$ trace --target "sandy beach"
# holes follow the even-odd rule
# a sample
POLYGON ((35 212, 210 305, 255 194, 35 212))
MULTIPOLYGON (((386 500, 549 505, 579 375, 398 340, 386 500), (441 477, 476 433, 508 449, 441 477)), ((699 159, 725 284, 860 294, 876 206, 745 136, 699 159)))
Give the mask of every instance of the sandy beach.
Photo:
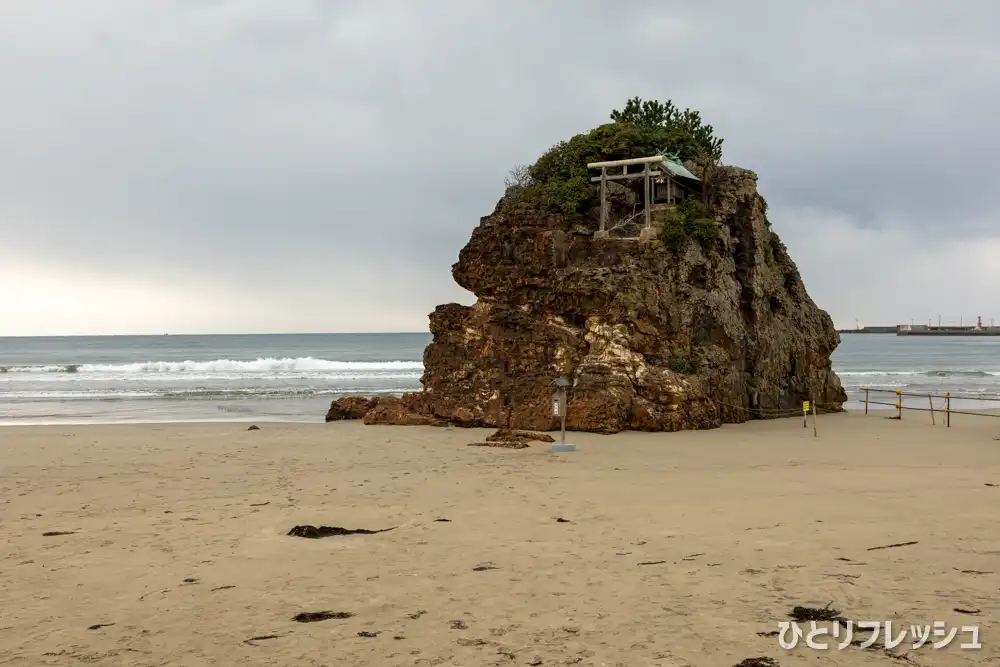
POLYGON ((874 415, 820 415, 818 439, 796 419, 751 423, 710 431, 667 434, 570 435, 578 452, 553 455, 545 443, 519 451, 467 446, 490 433, 483 430, 364 426, 357 422, 305 425, 190 424, 0 428, 0 665, 26 665, 643 665, 729 667, 749 658, 771 657, 781 665, 981 665, 1000 661, 1000 534, 996 530, 1000 489, 1000 423, 986 418, 956 418, 950 430, 908 413, 901 422, 874 415), (851 621, 892 621, 895 635, 915 625, 980 626, 981 650, 959 648, 972 637, 960 631, 947 648, 913 647, 909 634, 892 652, 852 645, 820 651, 804 645, 785 651, 773 634, 795 606, 829 606, 851 621), (389 532, 308 539, 286 535, 293 526, 309 524, 389 532), (293 616, 321 610, 352 615, 302 624, 293 616))

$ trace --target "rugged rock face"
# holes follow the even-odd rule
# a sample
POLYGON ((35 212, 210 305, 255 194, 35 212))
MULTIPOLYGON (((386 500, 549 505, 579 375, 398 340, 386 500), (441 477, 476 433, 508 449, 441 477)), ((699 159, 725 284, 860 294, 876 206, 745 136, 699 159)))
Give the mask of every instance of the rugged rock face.
POLYGON ((720 238, 706 250, 693 241, 675 252, 657 241, 595 237, 593 227, 557 216, 540 216, 527 206, 501 202, 494 214, 483 218, 451 271, 457 283, 477 295, 475 305, 442 304, 429 316, 433 341, 424 352, 423 392, 406 396, 395 408, 374 407, 365 423, 414 423, 421 414, 431 423, 547 430, 559 427, 552 414, 553 380, 560 376, 571 379, 566 428, 609 433, 627 429, 654 431, 705 428, 786 414, 811 399, 824 411, 841 411, 846 397, 829 359, 840 340, 829 316, 812 302, 783 244, 769 228, 754 172, 728 166, 721 170, 712 212, 720 228, 720 238))
POLYGON ((418 394, 410 394, 402 398, 390 396, 379 397, 372 408, 363 417, 364 424, 409 425, 446 425, 445 421, 439 419, 428 413, 421 413, 413 408, 413 404, 422 396, 418 394))
POLYGON ((372 398, 360 396, 350 396, 333 402, 325 417, 326 422, 345 420, 351 420, 362 419, 368 411, 375 407, 378 398, 372 398))

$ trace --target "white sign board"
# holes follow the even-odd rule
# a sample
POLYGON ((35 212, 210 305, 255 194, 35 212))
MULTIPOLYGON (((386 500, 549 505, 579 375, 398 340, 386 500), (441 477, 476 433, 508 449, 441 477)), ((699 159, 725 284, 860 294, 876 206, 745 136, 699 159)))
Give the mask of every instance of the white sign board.
POLYGON ((553 416, 560 416, 560 405, 559 400, 558 398, 554 398, 553 403, 553 416))

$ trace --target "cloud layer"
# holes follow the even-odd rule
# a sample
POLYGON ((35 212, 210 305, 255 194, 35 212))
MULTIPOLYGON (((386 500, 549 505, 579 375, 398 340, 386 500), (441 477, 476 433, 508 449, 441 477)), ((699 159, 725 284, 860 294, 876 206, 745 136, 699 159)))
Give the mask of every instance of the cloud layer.
POLYGON ((967 0, 959 6, 932 0, 820 3, 774 0, 764 6, 732 1, 702 5, 635 1, 625 8, 605 2, 523 3, 473 1, 329 3, 317 0, 103 1, 62 6, 17 0, 0 5, 0 249, 0 334, 425 330, 427 313, 438 303, 471 298, 452 282, 449 268, 479 217, 492 210, 511 164, 530 161, 554 142, 600 123, 631 94, 698 108, 726 139, 726 160, 758 171, 776 230, 784 237, 814 299, 841 325, 962 317, 1000 316, 996 286, 1000 264, 994 157, 1000 146, 993 119, 1000 117, 1000 95, 992 84, 1000 72, 1000 9, 991 1, 967 0))

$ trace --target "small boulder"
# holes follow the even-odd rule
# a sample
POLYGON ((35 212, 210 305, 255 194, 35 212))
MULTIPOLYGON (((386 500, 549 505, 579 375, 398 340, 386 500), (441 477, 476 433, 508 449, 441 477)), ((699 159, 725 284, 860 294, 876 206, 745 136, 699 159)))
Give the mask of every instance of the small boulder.
POLYGON ((348 396, 333 401, 326 415, 325 422, 344 420, 353 420, 362 419, 368 411, 372 409, 378 401, 378 397, 352 396, 348 396))
POLYGON ((378 398, 374 406, 363 417, 363 422, 367 425, 397 425, 420 426, 430 425, 435 426, 442 426, 443 422, 431 416, 411 411, 410 407, 403 399, 393 396, 383 396, 378 398))
POLYGON ((520 440, 509 440, 507 441, 491 441, 475 443, 471 443, 467 446, 484 447, 515 449, 523 449, 531 447, 526 441, 520 440))
POLYGON ((545 433, 527 430, 502 428, 486 438, 486 442, 500 442, 537 441, 551 443, 555 441, 553 437, 545 433))

